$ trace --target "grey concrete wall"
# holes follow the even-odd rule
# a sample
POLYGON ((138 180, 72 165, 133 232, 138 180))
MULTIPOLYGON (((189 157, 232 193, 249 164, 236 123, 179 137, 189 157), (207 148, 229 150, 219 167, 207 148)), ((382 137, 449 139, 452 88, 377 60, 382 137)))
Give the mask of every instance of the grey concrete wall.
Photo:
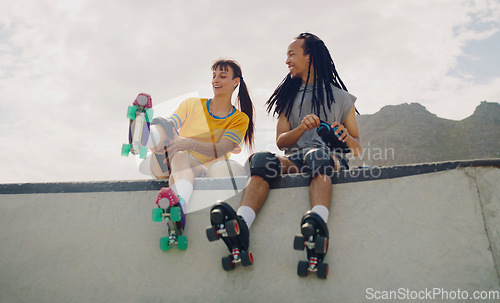
MULTIPOLYGON (((500 198, 498 165, 471 165, 464 167, 458 165, 454 169, 360 182, 351 181, 333 185, 332 209, 328 224, 331 234, 331 245, 326 260, 330 265, 330 277, 325 281, 314 276, 299 278, 296 274, 297 261, 305 259, 305 253, 292 250, 293 238, 299 231, 299 220, 308 207, 308 186, 286 187, 287 183, 305 182, 292 178, 283 181, 273 190, 251 229, 251 247, 256 261, 252 267, 238 267, 232 272, 224 272, 219 259, 228 253, 223 242, 209 243, 205 236, 205 228, 209 223, 209 209, 205 208, 189 213, 186 233, 189 243, 188 251, 180 251, 175 247, 168 252, 162 252, 158 245, 159 238, 165 235, 164 224, 151 222, 151 213, 157 190, 147 190, 51 193, 25 193, 4 185, 0 200, 0 302, 269 302, 304 302, 315 301, 338 302, 367 302, 367 288, 375 291, 422 290, 438 288, 447 291, 499 291, 500 198)), ((241 192, 228 202, 237 208, 241 192)), ((197 190, 204 190, 204 180, 197 180, 197 190)))

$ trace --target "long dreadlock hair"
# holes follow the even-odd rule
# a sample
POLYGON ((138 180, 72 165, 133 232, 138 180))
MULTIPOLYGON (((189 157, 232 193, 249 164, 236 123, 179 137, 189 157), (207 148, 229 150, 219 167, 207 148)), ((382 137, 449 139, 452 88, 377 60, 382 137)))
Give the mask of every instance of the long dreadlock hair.
MULTIPOLYGON (((302 33, 294 39, 304 39, 303 49, 305 55, 310 55, 307 79, 301 101, 300 108, 301 110, 307 88, 311 75, 311 66, 313 69, 313 87, 312 106, 311 111, 319 117, 322 110, 326 117, 325 103, 329 110, 331 110, 331 105, 335 102, 331 84, 346 91, 347 89, 336 70, 335 65, 325 44, 320 38, 310 33, 302 33), (326 99, 323 93, 326 92, 326 99)), ((273 116, 276 115, 284 114, 288 119, 292 111, 293 103, 302 83, 302 79, 298 78, 294 79, 288 74, 279 85, 266 103, 268 114, 274 108, 273 116)))

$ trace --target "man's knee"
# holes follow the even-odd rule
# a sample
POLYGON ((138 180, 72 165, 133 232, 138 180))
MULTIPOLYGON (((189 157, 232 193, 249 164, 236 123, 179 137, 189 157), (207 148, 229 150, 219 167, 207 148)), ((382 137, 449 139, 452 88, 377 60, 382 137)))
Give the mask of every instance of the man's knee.
POLYGON ((304 164, 308 174, 313 178, 319 175, 326 175, 332 178, 335 171, 334 166, 335 168, 335 163, 330 154, 326 151, 318 148, 319 149, 313 149, 306 153, 304 157, 304 164))
POLYGON ((281 172, 281 162, 275 154, 268 152, 259 152, 249 156, 248 163, 251 176, 255 176, 254 175, 262 177, 266 182, 270 184, 280 176, 281 172))

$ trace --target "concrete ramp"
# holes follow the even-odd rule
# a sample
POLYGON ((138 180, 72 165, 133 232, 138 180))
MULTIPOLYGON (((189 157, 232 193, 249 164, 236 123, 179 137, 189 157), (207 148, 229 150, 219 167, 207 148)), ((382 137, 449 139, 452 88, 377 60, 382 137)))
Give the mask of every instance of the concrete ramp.
MULTIPOLYGON (((301 175, 287 176, 274 185, 267 202, 252 226, 250 242, 255 261, 254 265, 246 268, 239 266, 232 272, 224 272, 220 258, 229 253, 222 241, 211 243, 205 237, 205 227, 209 225, 209 208, 189 212, 186 233, 189 243, 188 249, 180 252, 175 246, 168 252, 160 251, 158 241, 166 232, 163 223, 152 222, 151 213, 158 189, 166 184, 159 181, 38 184, 0 184, 0 302, 365 302, 388 298, 412 301, 454 301, 467 294, 469 303, 474 295, 489 296, 484 302, 500 302, 500 159, 439 163, 359 170, 338 175, 334 182, 331 212, 328 224, 331 235, 329 252, 325 261, 330 264, 330 276, 324 281, 313 275, 303 279, 296 275, 298 260, 305 260, 305 252, 293 250, 293 237, 299 230, 300 217, 309 209, 307 179, 301 175)), ((197 199, 214 199, 201 192, 228 183, 226 190, 234 190, 228 180, 201 180, 196 180, 197 199)), ((228 200, 234 207, 238 205, 242 192, 228 200)), ((239 189, 246 180, 237 179, 239 189)))

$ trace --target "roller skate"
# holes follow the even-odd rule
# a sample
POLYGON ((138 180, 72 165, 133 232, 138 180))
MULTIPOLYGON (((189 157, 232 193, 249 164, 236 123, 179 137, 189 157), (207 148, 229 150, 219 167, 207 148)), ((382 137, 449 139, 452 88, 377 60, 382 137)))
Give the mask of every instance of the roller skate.
POLYGON ((339 138, 342 133, 342 131, 338 134, 334 134, 338 127, 337 126, 332 129, 331 125, 324 121, 320 121, 320 126, 316 128, 317 133, 321 138, 323 142, 327 145, 330 150, 335 150, 340 151, 344 153, 350 153, 350 149, 347 144, 339 140, 339 138))
POLYGON ((122 156, 128 156, 130 152, 135 155, 139 155, 140 158, 145 159, 147 155, 148 148, 145 146, 148 140, 150 128, 150 123, 153 119, 152 99, 150 95, 142 93, 137 96, 137 97, 133 103, 133 105, 128 107, 127 117, 130 121, 129 126, 129 143, 122 146, 122 156))
POLYGON ((319 278, 326 279, 329 271, 329 267, 327 263, 323 263, 323 261, 328 249, 329 234, 327 226, 323 220, 318 214, 308 211, 301 220, 301 234, 295 236, 294 243, 294 249, 298 250, 302 250, 306 249, 308 261, 299 261, 297 269, 297 274, 302 277, 307 276, 309 272, 316 272, 319 278))
POLYGON ((186 216, 181 206, 183 202, 181 197, 177 196, 171 188, 165 187, 160 190, 156 202, 158 207, 153 210, 152 217, 154 222, 160 222, 165 221, 167 226, 167 231, 168 237, 162 237, 160 240, 160 249, 164 251, 168 251, 172 245, 177 245, 180 250, 186 250, 188 244, 186 236, 182 234, 186 221, 186 216))
POLYGON ((236 264, 240 263, 244 266, 249 266, 253 264, 253 256, 249 248, 249 231, 247 225, 241 216, 237 216, 236 212, 227 204, 223 202, 219 202, 211 208, 210 215, 211 226, 207 227, 206 234, 209 241, 215 241, 222 238, 230 253, 228 256, 222 258, 222 266, 225 271, 229 271, 234 269, 236 264))
MULTIPOLYGON (((165 153, 155 153, 154 156, 162 172, 166 174, 170 172, 170 159, 168 153, 166 149, 170 146, 171 142, 175 141, 179 136, 179 134, 175 126, 175 123, 170 119, 166 119, 161 117, 157 117, 153 119, 151 125, 163 128, 166 134, 166 138, 162 143, 164 147, 165 153)), ((152 134, 152 140, 153 144, 158 143, 154 141, 161 139, 156 137, 152 134)))

